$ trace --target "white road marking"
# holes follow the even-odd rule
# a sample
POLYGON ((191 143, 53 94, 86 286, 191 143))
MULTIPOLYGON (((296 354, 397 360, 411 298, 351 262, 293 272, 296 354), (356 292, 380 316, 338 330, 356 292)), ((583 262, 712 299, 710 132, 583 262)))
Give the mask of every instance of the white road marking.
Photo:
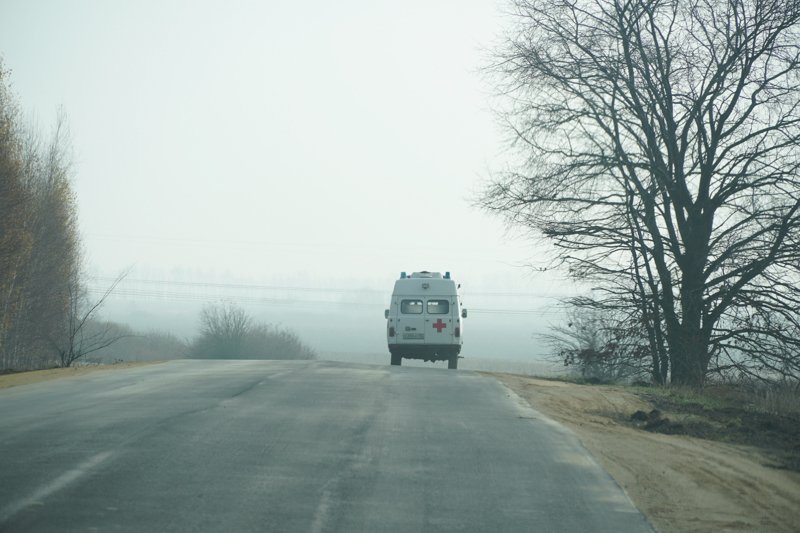
POLYGON ((326 484, 314 515, 312 524, 310 528, 311 533, 320 533, 326 529, 330 516, 330 512, 332 496, 332 492, 329 485, 337 480, 332 480, 326 484))
POLYGON ((95 455, 72 469, 66 472, 49 483, 43 486, 27 497, 13 502, 0 509, 0 523, 6 522, 22 510, 30 506, 37 505, 43 505, 42 500, 66 487, 88 473, 92 469, 109 458, 113 454, 110 450, 95 455))

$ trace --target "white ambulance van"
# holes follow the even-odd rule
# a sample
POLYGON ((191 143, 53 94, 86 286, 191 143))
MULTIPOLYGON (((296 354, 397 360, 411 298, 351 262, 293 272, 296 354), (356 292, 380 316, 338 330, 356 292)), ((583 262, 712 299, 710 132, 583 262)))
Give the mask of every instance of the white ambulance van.
POLYGON ((392 365, 400 365, 403 358, 430 361, 447 360, 449 369, 456 369, 463 340, 463 321, 467 316, 467 310, 462 308, 462 303, 457 291, 460 286, 455 283, 448 271, 443 275, 439 272, 422 271, 413 273, 409 276, 404 271, 395 283, 389 308, 384 312, 387 323, 387 339, 392 365))

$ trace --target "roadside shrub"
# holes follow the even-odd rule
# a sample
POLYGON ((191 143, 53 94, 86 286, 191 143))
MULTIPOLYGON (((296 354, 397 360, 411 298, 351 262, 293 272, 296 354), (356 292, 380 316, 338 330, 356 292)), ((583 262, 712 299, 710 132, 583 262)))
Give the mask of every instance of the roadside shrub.
POLYGON ((119 339, 112 345, 101 349, 91 354, 88 359, 89 362, 104 363, 113 363, 123 361, 149 361, 175 359, 185 357, 187 353, 187 344, 173 334, 159 331, 138 332, 125 324, 110 322, 90 321, 87 325, 87 333, 92 335, 105 330, 106 335, 119 339))
POLYGON ((607 312, 595 309, 583 308, 575 308, 569 313, 567 325, 553 327, 551 333, 542 336, 552 349, 556 360, 573 369, 585 383, 603 383, 639 381, 649 380, 647 365, 648 347, 638 335, 638 329, 629 327, 623 320, 616 320, 607 312))
POLYGON ((252 327, 246 336, 242 353, 242 358, 267 359, 315 359, 316 355, 313 349, 303 343, 296 333, 288 329, 268 324, 259 324, 252 327))
POLYGON ((267 324, 256 324, 241 307, 229 304, 205 307, 201 312, 200 320, 201 324, 200 334, 189 346, 189 357, 207 359, 215 358, 228 359, 276 359, 280 360, 301 359, 315 359, 316 355, 313 349, 303 343, 297 335, 289 329, 267 324))

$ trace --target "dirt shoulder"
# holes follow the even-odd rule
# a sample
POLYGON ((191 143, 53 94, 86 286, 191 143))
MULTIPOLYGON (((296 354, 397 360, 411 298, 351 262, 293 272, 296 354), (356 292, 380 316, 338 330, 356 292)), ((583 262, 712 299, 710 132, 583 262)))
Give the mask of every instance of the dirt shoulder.
MULTIPOLYGON (((775 456, 761 448, 688 436, 647 431, 630 420, 635 411, 649 413, 656 407, 649 397, 614 386, 581 385, 514 375, 490 373, 542 413, 572 429, 595 458, 625 490, 636 505, 659 531, 704 532, 733 531, 760 531, 795 532, 800 521, 800 473, 783 468, 775 468, 775 456)), ((681 413, 662 412, 661 416, 680 420, 681 413)))
POLYGON ((142 362, 127 362, 111 364, 85 365, 66 368, 58 368, 43 370, 10 373, 4 374, 0 374, 0 389, 35 383, 68 377, 84 375, 100 371, 106 371, 114 369, 122 369, 160 363, 164 361, 144 361, 142 362))

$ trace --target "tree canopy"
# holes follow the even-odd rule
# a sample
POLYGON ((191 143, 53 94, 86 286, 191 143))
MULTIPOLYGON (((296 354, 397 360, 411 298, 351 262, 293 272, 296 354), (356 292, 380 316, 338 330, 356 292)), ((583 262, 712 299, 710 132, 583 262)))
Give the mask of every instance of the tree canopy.
POLYGON ((555 248, 554 262, 576 278, 602 288, 597 298, 577 298, 573 303, 624 312, 622 320, 638 327, 655 382, 699 385, 711 371, 733 368, 743 371, 800 375, 800 271, 800 176, 800 27, 800 2, 769 0, 513 0, 514 24, 492 67, 505 102, 502 115, 513 134, 523 163, 493 179, 479 200, 484 207, 548 240, 555 248))
POLYGON ((59 120, 49 141, 43 141, 35 131, 24 126, 17 103, 10 89, 7 73, 0 62, 0 370, 37 368, 54 365, 59 362, 52 348, 53 339, 63 340, 70 317, 72 290, 80 281, 80 251, 78 234, 76 202, 70 180, 70 165, 64 122, 59 120))

